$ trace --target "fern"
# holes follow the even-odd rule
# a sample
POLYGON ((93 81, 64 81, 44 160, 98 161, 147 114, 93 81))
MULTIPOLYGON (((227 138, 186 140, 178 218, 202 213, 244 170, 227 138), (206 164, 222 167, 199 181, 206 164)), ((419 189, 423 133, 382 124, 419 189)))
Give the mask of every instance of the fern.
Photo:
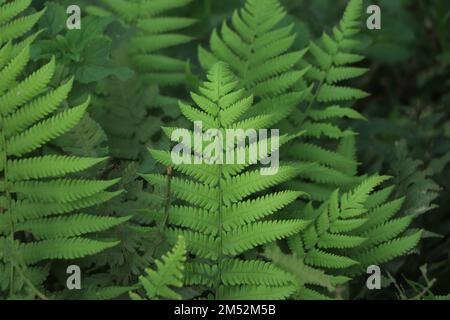
MULTIPOLYGON (((13 0, 11 1, 2 1, 0 4, 0 26, 1 30, 0 41, 0 45, 16 40, 30 31, 44 13, 45 9, 30 15, 20 16, 31 4, 31 0, 13 0)), ((2 53, 0 61, 1 61, 0 66, 3 66, 7 61, 8 53, 14 52, 18 53, 21 47, 30 42, 33 37, 28 38, 15 46, 15 47, 10 44, 2 48, 2 53)))
POLYGON ((293 275, 296 283, 296 291, 291 297, 295 299, 312 300, 316 300, 331 299, 325 294, 320 293, 314 288, 321 288, 326 289, 326 292, 331 292, 335 290, 336 286, 347 282, 349 278, 342 276, 337 276, 326 274, 325 271, 306 265, 303 260, 295 254, 285 254, 277 246, 271 246, 265 250, 265 256, 280 268, 293 275))
MULTIPOLYGON (((114 241, 103 241, 80 237, 91 233, 106 230, 123 222, 129 218, 100 217, 81 213, 67 214, 105 201, 117 194, 105 190, 118 182, 117 180, 101 181, 72 178, 67 177, 104 161, 105 159, 75 157, 56 155, 39 156, 39 150, 49 142, 69 131, 81 120, 89 104, 89 100, 78 106, 58 112, 58 107, 67 97, 72 85, 71 80, 53 90, 47 89, 55 71, 55 63, 54 59, 22 80, 18 78, 23 72, 29 59, 30 43, 25 44, 15 56, 11 42, 2 45, 0 50, 2 57, 0 93, 0 167, 2 174, 0 185, 0 260, 1 268, 8 271, 2 273, 2 288, 9 287, 10 297, 23 293, 22 281, 27 284, 40 285, 45 278, 46 268, 36 263, 50 259, 74 259, 94 254, 118 244, 114 241)), ((8 34, 21 35, 26 28, 22 24, 29 23, 30 18, 24 18, 0 27, 2 36, 8 34), (14 25, 16 31, 11 31, 14 25)), ((3 17, 16 13, 28 6, 26 1, 17 1, 6 5, 2 10, 3 17)))
POLYGON ((356 78, 368 70, 351 65, 364 59, 352 52, 360 46, 355 37, 359 30, 359 21, 362 11, 362 4, 360 0, 350 1, 340 25, 334 28, 332 37, 325 33, 319 41, 310 43, 307 49, 299 51, 292 50, 295 36, 292 31, 293 26, 276 27, 287 15, 277 0, 267 0, 259 1, 247 0, 244 8, 233 13, 231 23, 223 22, 220 31, 214 30, 209 41, 210 50, 199 48, 199 59, 204 69, 208 69, 214 63, 219 60, 226 61, 239 78, 239 86, 255 97, 256 102, 253 108, 247 111, 246 116, 269 114, 266 126, 270 126, 290 116, 288 121, 281 122, 282 129, 292 132, 305 131, 303 143, 296 144, 286 152, 286 157, 309 163, 317 163, 315 167, 300 174, 301 180, 289 183, 289 187, 308 192, 316 200, 325 201, 336 187, 350 188, 362 180, 356 177, 357 163, 354 152, 354 132, 348 129, 344 130, 332 122, 337 119, 347 118, 360 120, 365 119, 360 113, 346 106, 340 106, 344 102, 362 98, 368 95, 362 91, 342 86, 340 82, 356 78), (323 140, 338 145, 335 150, 322 148, 323 140), (304 102, 307 104, 306 109, 296 107, 304 102))
MULTIPOLYGON (((180 33, 195 23, 195 19, 167 15, 171 10, 186 7, 192 0, 135 0, 131 1, 117 0, 101 0, 105 5, 125 23, 134 33, 127 44, 129 49, 128 55, 132 65, 138 76, 126 82, 113 82, 108 84, 107 91, 101 103, 108 105, 108 108, 96 108, 94 116, 100 123, 108 135, 111 155, 118 159, 131 160, 141 160, 150 163, 146 147, 163 147, 153 141, 159 139, 160 127, 179 118, 180 114, 177 107, 177 100, 164 94, 168 87, 181 85, 186 83, 186 72, 188 65, 184 60, 172 57, 169 51, 193 40, 190 36, 180 33)), ((93 14, 98 14, 98 8, 90 6, 88 10, 94 10, 93 14)))
MULTIPOLYGON (((187 165, 174 165, 175 169, 187 175, 190 179, 173 177, 171 181, 171 190, 183 203, 172 207, 169 217, 170 226, 166 232, 169 238, 173 239, 180 234, 186 239, 187 249, 197 257, 186 265, 186 285, 204 285, 216 299, 278 299, 288 297, 293 292, 292 277, 273 266, 260 260, 241 260, 238 255, 262 245, 298 232, 307 226, 307 221, 298 219, 282 221, 267 219, 271 215, 297 198, 301 193, 290 192, 272 193, 260 196, 258 194, 291 178, 306 168, 290 165, 282 166, 277 174, 270 176, 262 176, 259 171, 246 169, 251 165, 225 165, 219 164, 187 165), (268 270, 272 273, 271 277, 264 276, 268 270), (264 202, 267 208, 261 208, 264 202)), ((226 112, 236 104, 249 104, 253 102, 247 98, 242 90, 237 89, 237 82, 235 77, 224 63, 219 62, 213 66, 208 75, 208 80, 200 89, 201 95, 193 94, 193 99, 197 102, 199 109, 180 104, 182 112, 189 118, 203 110, 204 116, 218 125, 218 129, 239 128, 248 121, 257 124, 256 118, 249 118, 231 125, 226 112)), ((148 174, 143 177, 152 184, 160 186, 166 181, 162 175, 148 174)), ((155 158, 164 164, 170 158, 170 154, 159 151, 150 150, 155 158)))
POLYGON ((362 10, 362 0, 350 0, 341 21, 338 26, 334 27, 332 34, 323 33, 322 37, 317 41, 310 41, 308 53, 299 63, 302 68, 310 67, 305 75, 306 81, 302 86, 313 86, 309 96, 306 109, 296 109, 290 119, 292 127, 305 131, 305 137, 309 139, 292 147, 286 156, 302 161, 318 163, 316 167, 305 175, 301 175, 302 180, 291 183, 290 187, 298 188, 309 193, 313 199, 320 201, 326 201, 333 190, 338 187, 345 191, 356 185, 362 180, 356 176, 358 164, 356 158, 354 140, 355 133, 350 129, 341 129, 336 121, 341 119, 364 120, 365 118, 358 112, 349 107, 351 102, 369 96, 364 91, 346 86, 342 82, 356 78, 367 72, 367 68, 363 68, 353 65, 365 59, 362 55, 354 54, 362 44, 355 38, 360 30, 362 10))
MULTIPOLYGON (((301 113, 297 111, 293 125, 306 131, 305 135, 310 141, 296 145, 290 149, 289 155, 302 161, 315 162, 317 165, 307 172, 300 174, 304 181, 293 183, 294 186, 309 193, 316 202, 326 201, 317 206, 311 203, 304 208, 304 212, 300 217, 314 219, 313 223, 301 234, 291 237, 288 242, 293 253, 298 256, 309 266, 328 270, 332 273, 350 278, 365 271, 368 265, 384 263, 409 252, 417 245, 422 231, 409 229, 413 216, 407 214, 404 198, 389 199, 393 189, 389 187, 375 193, 371 192, 387 178, 383 177, 357 177, 357 168, 354 133, 350 130, 342 130, 330 121, 334 119, 347 118, 360 120, 365 118, 357 112, 340 104, 366 97, 367 93, 358 89, 342 86, 341 81, 353 79, 363 74, 368 70, 352 65, 361 61, 365 58, 353 52, 362 45, 354 37, 359 31, 360 19, 362 11, 362 0, 350 0, 339 26, 335 27, 332 36, 324 33, 319 42, 310 42, 308 58, 301 61, 300 66, 311 66, 306 75, 307 80, 314 85, 307 108, 301 113), (329 150, 318 146, 313 142, 318 139, 324 144, 336 140, 337 150, 329 150), (336 187, 345 192, 342 196, 336 187), (399 210, 406 212, 398 215, 399 210)), ((308 297, 312 288, 307 288, 306 296, 302 295, 302 289, 297 292, 298 297, 308 297)))
MULTIPOLYGON (((185 240, 181 237, 179 237, 175 246, 171 251, 162 257, 162 261, 156 260, 157 270, 146 269, 146 276, 141 276, 139 279, 140 285, 145 291, 146 295, 145 299, 153 300, 160 298, 164 298, 177 300, 181 300, 181 295, 169 287, 182 287, 183 283, 184 265, 187 256, 185 240)), ((143 300, 144 298, 137 293, 133 292, 130 292, 130 297, 134 300, 143 300)))
POLYGON ((104 157, 111 154, 108 144, 108 138, 102 127, 95 121, 92 118, 87 112, 81 120, 72 130, 61 137, 56 138, 53 142, 54 145, 60 148, 65 152, 74 155, 80 155, 92 157, 104 157))
POLYGON ((107 90, 108 94, 103 97, 98 106, 93 110, 93 116, 100 124, 107 134, 108 138, 109 151, 112 157, 123 160, 142 160, 148 158, 148 154, 146 147, 153 146, 161 147, 161 143, 155 143, 156 138, 165 122, 158 116, 153 114, 163 111, 165 115, 164 120, 172 121, 178 118, 180 114, 176 102, 172 101, 173 99, 166 100, 155 86, 145 85, 139 79, 133 79, 126 82, 113 82, 108 85, 107 90), (102 108, 103 104, 107 104, 108 108, 102 108))
POLYGON ((135 0, 131 1, 117 0, 101 0, 129 24, 137 28, 139 32, 130 40, 130 46, 131 58, 136 68, 142 75, 142 77, 146 83, 168 86, 183 84, 186 79, 185 72, 187 65, 185 61, 162 54, 162 50, 187 43, 191 41, 192 37, 177 32, 188 27, 196 22, 192 19, 179 17, 165 16, 166 12, 178 8, 186 7, 193 0, 135 0))
MULTIPOLYGON (((421 231, 409 229, 413 216, 409 215, 402 217, 397 216, 405 198, 388 200, 394 188, 390 187, 375 191, 378 186, 389 178, 384 176, 373 176, 363 181, 359 186, 341 195, 338 190, 334 191, 327 202, 315 209, 310 203, 298 217, 304 219, 314 220, 306 229, 299 234, 289 238, 288 243, 292 254, 285 257, 278 255, 273 256, 275 262, 286 269, 290 266, 282 261, 289 259, 298 259, 300 263, 310 267, 317 272, 325 270, 331 279, 340 280, 331 284, 344 284, 355 276, 365 272, 367 267, 374 264, 378 265, 409 253, 417 244, 421 236, 421 231)), ((314 290, 314 286, 320 285, 325 287, 322 283, 316 284, 307 282, 299 277, 299 288, 294 296, 303 299, 323 297, 328 298, 322 290, 314 290)))
POLYGON ((301 61, 307 50, 291 51, 296 36, 293 32, 293 24, 280 27, 280 23, 285 19, 286 13, 277 0, 247 0, 244 8, 234 12, 230 23, 223 21, 220 31, 214 30, 209 40, 210 50, 199 47, 199 60, 203 68, 207 70, 218 61, 226 61, 239 80, 239 87, 245 89, 247 93, 254 95, 256 103, 249 112, 249 116, 269 114, 266 127, 269 127, 288 116, 305 97, 308 90, 299 90, 296 85, 304 76, 309 67, 306 67, 299 71, 292 67, 301 61), (272 106, 277 106, 276 111, 272 106))

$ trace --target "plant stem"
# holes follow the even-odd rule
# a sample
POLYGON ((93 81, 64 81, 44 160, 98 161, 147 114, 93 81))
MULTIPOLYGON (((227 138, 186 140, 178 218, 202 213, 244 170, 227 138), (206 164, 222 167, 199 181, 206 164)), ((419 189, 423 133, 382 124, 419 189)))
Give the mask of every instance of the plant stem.
POLYGON ((436 279, 432 279, 422 291, 415 296, 408 300, 420 300, 424 295, 430 291, 430 290, 434 285, 436 281, 436 279))
POLYGON ((43 300, 49 300, 49 298, 39 291, 34 285, 24 274, 22 270, 19 266, 15 265, 16 269, 25 282, 30 288, 34 293, 37 296, 43 300))
MULTIPOLYGON (((222 184, 223 170, 223 164, 219 163, 218 166, 218 180, 217 184, 218 192, 217 196, 218 198, 217 221, 218 231, 218 249, 217 268, 217 272, 215 282, 215 299, 220 299, 220 287, 222 282, 221 278, 222 278, 223 252, 223 219, 222 215, 223 197, 223 188, 222 184)), ((217 89, 219 100, 221 96, 221 92, 220 88, 221 84, 220 80, 219 80, 217 84, 217 89)), ((223 127, 221 120, 220 111, 217 116, 220 127, 223 127)), ((221 79, 220 71, 217 79, 221 79)), ((219 106, 219 103, 216 105, 219 106)))
MULTIPOLYGON (((14 246, 14 224, 12 216, 11 207, 12 207, 11 202, 12 200, 10 190, 8 174, 8 166, 7 147, 6 138, 4 132, 4 118, 0 113, 0 135, 2 151, 1 156, 1 163, 3 164, 4 182, 4 189, 6 201, 6 208, 2 208, 1 212, 7 211, 9 219, 9 234, 11 249, 11 251, 14 246)), ((10 269, 10 284, 9 293, 11 297, 15 293, 14 286, 14 264, 11 260, 10 269)))
POLYGON ((223 233, 222 226, 223 222, 222 211, 223 195, 222 184, 222 180, 223 170, 222 165, 219 165, 219 170, 218 193, 218 201, 219 201, 217 221, 218 225, 218 235, 219 239, 218 248, 218 258, 217 262, 218 266, 218 271, 216 277, 215 292, 215 296, 217 300, 220 294, 219 290, 221 283, 223 256, 222 249, 223 251, 223 233))
POLYGON ((162 233, 167 223, 169 217, 171 204, 171 180, 173 172, 172 167, 168 166, 166 170, 167 175, 166 192, 165 202, 164 209, 164 215, 162 223, 161 222, 159 229, 162 233))

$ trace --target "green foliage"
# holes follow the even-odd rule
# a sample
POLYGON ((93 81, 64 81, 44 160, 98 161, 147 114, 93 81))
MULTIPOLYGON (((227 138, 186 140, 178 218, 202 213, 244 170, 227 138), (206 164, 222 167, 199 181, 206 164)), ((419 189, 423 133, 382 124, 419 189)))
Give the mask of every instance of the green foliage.
POLYGON ((60 4, 49 2, 46 11, 38 24, 40 28, 45 29, 37 42, 33 45, 33 59, 47 59, 52 56, 56 57, 61 67, 59 71, 58 76, 62 78, 70 74, 74 75, 75 80, 82 84, 91 84, 109 77, 114 76, 122 80, 127 80, 134 74, 129 68, 118 66, 110 57, 113 40, 105 34, 113 21, 109 18, 86 17, 82 21, 82 29, 66 30, 66 21, 67 19, 66 8, 60 4), (46 27, 50 24, 50 28, 46 27))
POLYGON ((179 17, 165 16, 165 12, 188 5, 193 0, 154 0, 150 1, 138 0, 134 1, 114 0, 101 0, 105 4, 120 16, 127 23, 131 24, 139 30, 130 41, 130 49, 131 59, 139 72, 143 73, 142 79, 147 83, 169 86, 183 84, 185 80, 186 61, 170 57, 164 54, 160 54, 161 50, 184 44, 193 40, 191 37, 177 32, 190 26, 196 21, 188 18, 179 17))
MULTIPOLYGON (((156 260, 157 270, 146 269, 146 276, 140 276, 139 279, 141 287, 145 290, 146 295, 146 299, 152 300, 160 298, 175 299, 181 299, 181 296, 169 287, 182 287, 183 283, 184 264, 186 259, 186 247, 185 240, 181 237, 179 237, 175 246, 171 251, 162 257, 162 261, 156 260)), ((143 300, 143 297, 134 292, 130 292, 130 297, 134 300, 143 300)))
MULTIPOLYGON (((248 169, 248 159, 244 165, 227 165, 218 163, 210 165, 180 164, 173 164, 174 169, 182 172, 191 179, 174 177, 171 181, 171 191, 186 204, 172 207, 169 214, 169 223, 174 226, 167 229, 167 234, 170 239, 181 233, 186 240, 187 247, 197 258, 187 266, 186 285, 202 285, 209 289, 215 299, 253 299, 257 298, 276 299, 288 297, 292 290, 289 276, 281 271, 259 260, 240 260, 238 255, 258 246, 293 234, 305 228, 308 222, 299 219, 283 221, 263 218, 268 217, 294 200, 301 193, 291 192, 269 193, 261 197, 255 197, 257 193, 279 184, 294 176, 305 167, 287 165, 280 168, 279 172, 273 175, 260 175, 259 170, 248 169), (265 275, 268 270, 274 274, 270 277, 265 275), (243 200, 250 196, 255 200, 243 200), (205 258, 209 263, 202 262, 205 258), (253 276, 247 276, 251 272, 253 276)), ((236 79, 226 64, 219 62, 213 66, 208 74, 208 80, 200 88, 201 95, 191 94, 199 107, 196 108, 180 103, 181 112, 190 119, 200 114, 208 123, 217 124, 219 130, 241 126, 240 122, 234 123, 234 105, 248 110, 252 102, 242 90, 236 90, 236 79)), ((152 155, 163 164, 170 160, 170 153, 151 150, 152 155)), ((162 175, 148 174, 143 177, 152 184, 161 185, 165 181, 162 175)), ((258 129, 260 118, 254 117, 242 120, 241 123, 250 122, 258 129)), ((238 145, 228 146, 235 151, 238 145)), ((214 157, 222 156, 217 153, 214 157)))
POLYGON ((177 99, 164 94, 172 87, 186 84, 188 63, 184 60, 174 57, 170 51, 192 41, 192 37, 182 33, 187 28, 195 23, 194 19, 174 16, 168 13, 173 10, 186 7, 191 1, 185 0, 158 1, 160 0, 144 1, 102 0, 108 10, 93 6, 86 8, 100 19, 113 19, 110 10, 116 14, 125 28, 130 34, 125 45, 125 50, 121 48, 115 54, 116 60, 123 64, 128 64, 140 76, 125 82, 109 82, 98 91, 101 98, 100 105, 108 105, 108 108, 95 108, 95 119, 100 122, 108 135, 112 154, 116 158, 126 160, 141 160, 145 162, 144 169, 153 168, 153 164, 146 151, 147 147, 161 147, 160 126, 170 124, 177 120, 180 114, 176 106, 177 99))
MULTIPOLYGON (((365 28, 367 1, 241 0, 225 1, 203 0, 80 0, 81 30, 69 30, 66 26, 68 1, 0 0, 0 299, 140 299, 378 299, 429 300, 448 299, 450 268, 450 225, 446 193, 450 171, 449 73, 450 57, 450 6, 447 0, 413 1, 374 0, 382 9, 381 31, 365 28), (280 129, 279 147, 272 135, 242 148, 237 140, 218 147, 209 143, 226 136, 226 129, 269 129, 280 129), (281 157, 278 172, 251 161, 253 147, 265 149, 267 143, 269 155, 281 157), (182 140, 185 163, 173 163, 170 137, 179 133, 191 134, 191 140, 182 140), (76 264, 82 269, 82 290, 67 290, 67 265, 76 264), (368 265, 381 267, 381 290, 369 290, 366 285, 368 265), (244 164, 221 164, 229 152, 244 151, 244 164), (202 120, 204 144, 197 144, 195 129, 182 129, 202 120), (204 163, 194 163, 205 149, 204 163)), ((266 160, 260 153, 255 160, 266 160)))
POLYGON ((163 108, 168 119, 176 119, 179 115, 176 104, 172 99, 164 99, 159 93, 159 89, 153 86, 145 85, 137 79, 132 79, 126 82, 114 82, 109 84, 105 91, 107 95, 102 94, 101 106, 108 104, 108 108, 99 107, 94 110, 94 116, 99 122, 108 135, 110 150, 110 154, 118 159, 138 161, 136 160, 146 159, 148 154, 145 147, 156 146, 167 146, 158 141, 161 126, 165 124, 166 118, 162 119, 160 115, 154 112, 156 108, 163 108))
MULTIPOLYGON (((37 151, 48 142, 69 131, 80 121, 90 101, 58 113, 58 106, 66 99, 72 85, 72 79, 53 90, 46 90, 55 70, 55 59, 51 61, 23 79, 18 80, 30 58, 30 43, 14 46, 10 41, 0 48, 2 58, 0 90, 1 94, 0 121, 1 125, 0 144, 0 168, 3 176, 0 185, 0 208, 2 213, 0 220, 1 265, 8 277, 4 276, 2 287, 8 287, 10 296, 19 295, 22 291, 24 281, 29 286, 42 284, 49 268, 35 265, 40 261, 52 259, 72 259, 84 257, 114 246, 118 242, 95 240, 81 236, 109 229, 125 221, 123 218, 101 217, 74 212, 105 201, 117 194, 106 191, 110 186, 116 184, 117 180, 106 181, 71 178, 70 175, 87 169, 105 160, 101 158, 84 158, 71 156, 49 155, 40 156, 37 151), (16 55, 12 54, 17 47, 22 46, 16 55)), ((5 17, 12 17, 29 5, 23 1, 17 1, 9 4, 3 13, 5 17)), ((1 28, 12 35, 21 35, 25 29, 24 23, 19 20, 1 28)))
POLYGON ((313 199, 323 201, 327 199, 332 191, 337 187, 345 191, 358 183, 360 179, 356 177, 357 167, 356 150, 354 144, 354 132, 350 129, 341 129, 336 120, 345 119, 360 120, 365 118, 358 112, 348 107, 352 101, 366 97, 366 93, 358 89, 352 88, 344 85, 343 81, 353 79, 365 73, 367 69, 353 65, 365 58, 353 52, 361 45, 356 38, 360 30, 362 9, 362 1, 358 0, 349 1, 339 25, 334 27, 331 34, 324 33, 318 41, 310 41, 308 56, 299 63, 303 67, 307 67, 308 71, 305 76, 307 85, 311 84, 313 88, 310 93, 305 110, 297 109, 290 119, 291 125, 297 129, 305 130, 308 140, 293 147, 288 155, 301 161, 314 162, 318 164, 313 170, 306 173, 301 181, 295 182, 294 186, 309 193, 313 199))
MULTIPOLYGON (((278 254, 272 254, 275 258, 275 263, 287 269, 291 268, 285 261, 289 259, 294 259, 308 270, 323 271, 329 274, 326 288, 330 291, 330 285, 342 285, 356 275, 364 273, 369 265, 378 265, 408 253, 417 245, 422 231, 408 230, 412 220, 413 215, 398 216, 398 212, 403 204, 404 198, 388 200, 393 188, 388 186, 375 192, 374 189, 389 178, 384 176, 374 176, 367 179, 354 189, 341 195, 338 190, 334 191, 327 202, 315 209, 310 203, 299 216, 299 218, 314 220, 301 234, 289 237, 288 244, 293 256, 285 256, 278 254)), ((313 291, 314 287, 306 285, 318 285, 324 287, 323 283, 308 282, 309 276, 307 271, 304 277, 298 276, 299 289, 296 294, 296 298, 307 299, 321 297, 321 293, 313 291)))
MULTIPOLYGON (((45 11, 36 12, 36 13, 24 16, 18 16, 22 13, 30 6, 32 0, 17 0, 8 2, 4 1, 0 2, 1 7, 0 24, 2 32, 0 39, 0 44, 4 44, 10 41, 15 40, 22 36, 32 29, 44 12, 45 11)), ((21 47, 30 42, 33 37, 29 37, 15 48, 15 52, 18 53, 21 47)), ((7 48, 3 50, 4 54, 13 48, 7 48)), ((6 54, 3 58, 8 56, 6 54)))
POLYGON ((228 63, 239 80, 239 86, 254 96, 256 102, 249 114, 256 115, 271 114, 267 126, 275 124, 289 115, 298 104, 303 101, 307 90, 299 90, 295 85, 303 78, 309 67, 299 70, 291 68, 300 61, 305 54, 307 50, 292 50, 296 36, 293 32, 293 25, 279 26, 286 16, 286 12, 277 0, 247 1, 244 8, 233 13, 231 23, 224 21, 221 26, 220 31, 214 29, 209 40, 210 51, 199 47, 199 60, 205 71, 218 61, 223 61, 228 63), (275 113, 272 106, 278 106, 275 113))

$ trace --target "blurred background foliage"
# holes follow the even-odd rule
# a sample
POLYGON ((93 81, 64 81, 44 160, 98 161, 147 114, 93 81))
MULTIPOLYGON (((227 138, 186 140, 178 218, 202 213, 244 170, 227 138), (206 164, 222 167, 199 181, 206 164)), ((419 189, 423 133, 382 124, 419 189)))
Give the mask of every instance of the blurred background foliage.
MULTIPOLYGON (((379 171, 395 176, 397 186, 404 192, 416 193, 416 202, 410 206, 418 209, 417 215, 428 210, 433 200, 433 210, 415 221, 428 231, 416 254, 389 264, 385 272, 384 285, 389 289, 373 292, 350 292, 351 297, 396 298, 415 297, 430 286, 435 294, 450 293, 450 212, 449 208, 450 170, 450 0, 369 0, 365 5, 375 4, 380 5, 382 30, 365 30, 365 54, 368 58, 365 62, 371 71, 354 85, 372 94, 354 107, 370 120, 351 124, 358 133, 358 156, 362 164, 361 171, 370 173, 379 171)), ((186 31, 195 40, 169 50, 171 56, 186 59, 186 78, 188 86, 162 87, 141 83, 124 51, 124 45, 136 31, 115 16, 92 17, 94 5, 102 6, 98 0, 76 0, 83 10, 83 28, 79 31, 67 32, 65 26, 67 15, 64 9, 75 2, 66 0, 51 2, 35 0, 32 5, 37 11, 46 4, 48 8, 39 26, 43 31, 33 48, 33 59, 37 62, 52 55, 57 56, 58 68, 55 85, 71 74, 75 75, 75 92, 70 103, 81 101, 88 91, 95 99, 89 116, 70 134, 56 142, 54 147, 69 153, 98 156, 110 153, 114 157, 106 167, 99 169, 98 176, 126 176, 123 183, 128 191, 105 209, 121 214, 163 201, 158 191, 150 195, 146 192, 146 186, 132 179, 136 172, 147 172, 156 170, 144 147, 164 148, 167 143, 160 133, 161 126, 177 124, 181 121, 174 97, 187 97, 189 90, 196 87, 201 72, 197 57, 197 46, 207 44, 210 32, 235 10, 244 4, 244 0, 195 0, 180 14, 198 20, 186 31), (119 126, 112 117, 105 121, 105 114, 111 114, 131 128, 119 126)), ((347 1, 340 0, 281 0, 289 14, 288 23, 294 23, 297 35, 295 47, 300 49, 308 45, 309 39, 317 38, 338 21, 347 1)), ((122 232, 123 245, 120 252, 105 253, 101 258, 104 265, 114 259, 117 270, 106 271, 117 275, 116 284, 134 283, 132 279, 120 278, 124 274, 138 275, 142 266, 148 264, 155 249, 142 245, 158 238, 157 232, 149 234, 147 229, 137 228, 144 236, 128 238, 126 228, 135 228, 131 223, 116 232, 122 232)))

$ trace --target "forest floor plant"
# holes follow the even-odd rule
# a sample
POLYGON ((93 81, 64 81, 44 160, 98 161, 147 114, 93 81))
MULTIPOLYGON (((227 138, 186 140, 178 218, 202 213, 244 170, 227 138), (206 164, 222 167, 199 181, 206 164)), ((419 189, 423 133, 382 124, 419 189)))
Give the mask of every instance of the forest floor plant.
MULTIPOLYGON (((326 30, 315 40, 307 25, 298 19, 297 6, 321 8, 318 2, 308 5, 288 0, 255 0, 229 1, 197 0, 78 0, 82 13, 81 30, 66 29, 68 1, 0 0, 0 299, 116 299, 148 300, 171 299, 340 299, 394 297, 401 299, 448 299, 448 286, 437 286, 449 271, 447 219, 438 226, 425 214, 446 200, 435 181, 447 186, 449 127, 444 107, 449 100, 443 89, 433 90, 424 101, 441 105, 439 113, 427 108, 416 118, 397 112, 391 118, 372 121, 373 103, 381 99, 368 81, 381 66, 370 66, 366 56, 377 61, 382 44, 399 49, 402 44, 389 44, 389 32, 381 31, 372 53, 367 50, 367 33, 363 29, 364 0, 349 0, 338 24, 329 30, 322 24, 313 28, 326 30), (382 269, 382 290, 371 291, 366 285, 367 269, 382 269), (67 286, 68 270, 80 270, 81 290, 72 290, 67 286), (440 245, 425 254, 422 240, 430 238, 440 245), (424 132, 410 133, 419 120, 424 132), (406 265, 417 270, 404 276, 406 265), (437 142, 429 152, 428 138, 437 142), (422 259, 432 257, 430 266, 422 259)), ((423 90, 446 75, 448 46, 444 35, 449 18, 431 10, 438 20, 434 44, 441 50, 440 66, 418 77, 423 90)), ((411 103, 408 83, 401 83, 402 99, 411 103)), ((386 82, 393 102, 396 74, 386 82)), ((387 59, 401 60, 402 52, 392 50, 387 59)), ((444 9, 442 0, 432 0, 444 9)), ((342 7, 333 5, 334 15, 342 7)))

